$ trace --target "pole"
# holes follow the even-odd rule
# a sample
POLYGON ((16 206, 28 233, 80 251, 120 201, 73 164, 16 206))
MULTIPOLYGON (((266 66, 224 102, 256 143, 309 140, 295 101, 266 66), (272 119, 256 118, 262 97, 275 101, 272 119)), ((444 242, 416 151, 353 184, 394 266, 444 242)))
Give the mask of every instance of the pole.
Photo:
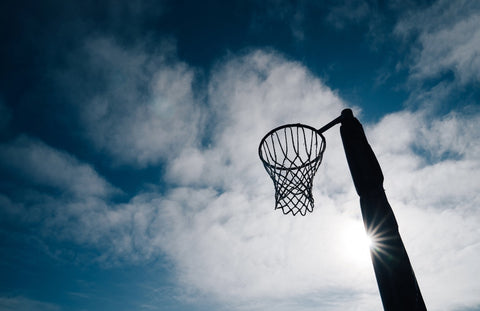
POLYGON ((383 306, 385 311, 427 311, 406 251, 399 233, 397 223, 392 209, 387 200, 383 187, 383 175, 379 164, 374 153, 367 140, 361 124, 354 116, 350 109, 342 110, 340 131, 347 160, 355 187, 360 199, 360 203, 365 229, 375 244, 370 251, 372 261, 383 306))

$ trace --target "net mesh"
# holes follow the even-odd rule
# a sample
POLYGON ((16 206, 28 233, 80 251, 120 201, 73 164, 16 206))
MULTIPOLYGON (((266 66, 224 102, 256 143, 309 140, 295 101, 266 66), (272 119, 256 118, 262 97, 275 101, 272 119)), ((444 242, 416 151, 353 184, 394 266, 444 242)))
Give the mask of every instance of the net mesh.
POLYGON ((313 180, 315 174, 322 160, 323 153, 325 149, 325 138, 312 127, 300 124, 294 124, 290 125, 285 125, 275 129, 268 133, 262 140, 259 147, 259 155, 267 172, 273 181, 275 189, 275 209, 282 209, 284 214, 292 213, 294 215, 298 214, 305 215, 307 211, 312 212, 314 205, 314 199, 312 194, 313 180))

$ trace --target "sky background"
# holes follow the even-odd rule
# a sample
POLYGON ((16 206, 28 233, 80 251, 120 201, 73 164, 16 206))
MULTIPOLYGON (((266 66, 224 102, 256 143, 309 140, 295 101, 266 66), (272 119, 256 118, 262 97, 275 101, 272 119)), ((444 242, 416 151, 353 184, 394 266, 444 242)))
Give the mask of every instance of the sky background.
POLYGON ((315 210, 305 217, 285 216, 274 208, 274 188, 258 157, 258 142, 272 128, 287 123, 304 123, 318 128, 337 117, 343 109, 350 106, 363 125, 384 172, 385 187, 428 310, 480 311, 480 106, 480 1, 429 1, 253 1, 4 1, 0 3, 0 311, 116 310, 235 311, 382 310, 382 306, 368 252, 362 240, 363 228, 358 201, 345 159, 338 126, 325 133, 328 146, 314 182, 315 210))

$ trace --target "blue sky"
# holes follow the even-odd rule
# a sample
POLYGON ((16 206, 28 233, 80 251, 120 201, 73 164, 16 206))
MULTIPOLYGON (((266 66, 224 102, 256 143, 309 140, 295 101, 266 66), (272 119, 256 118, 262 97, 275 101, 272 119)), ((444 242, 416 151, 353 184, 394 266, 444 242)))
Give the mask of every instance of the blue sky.
POLYGON ((431 310, 480 310, 480 227, 480 159, 480 88, 480 3, 473 1, 281 1, 87 1, 77 2, 53 1, 5 1, 0 4, 1 53, 0 59, 0 311, 21 310, 221 310, 381 310, 381 303, 363 234, 359 203, 347 167, 338 127, 325 132, 328 146, 314 182, 315 210, 305 217, 291 217, 274 210, 273 186, 258 157, 257 148, 262 136, 277 125, 301 122, 318 128, 338 116, 343 108, 351 107, 365 128, 369 140, 384 171, 386 193, 393 208, 427 307, 431 310))

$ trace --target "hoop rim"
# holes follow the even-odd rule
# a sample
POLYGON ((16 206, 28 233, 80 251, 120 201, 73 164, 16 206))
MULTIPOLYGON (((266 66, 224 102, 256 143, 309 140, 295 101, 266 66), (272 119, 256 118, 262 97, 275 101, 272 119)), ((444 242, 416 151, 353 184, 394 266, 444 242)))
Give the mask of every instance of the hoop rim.
POLYGON ((313 127, 309 125, 298 123, 293 123, 291 124, 285 124, 277 127, 269 131, 261 140, 258 149, 259 156, 263 164, 268 167, 277 169, 282 170, 286 170, 299 169, 307 166, 311 163, 316 161, 323 156, 323 152, 325 151, 326 147, 326 139, 320 131, 313 127), (306 128, 314 132, 321 137, 323 143, 323 147, 315 158, 300 166, 289 167, 289 168, 284 167, 280 167, 271 164, 264 160, 262 154, 261 149, 266 139, 274 133, 279 130, 286 128, 294 128, 292 127, 306 128))

